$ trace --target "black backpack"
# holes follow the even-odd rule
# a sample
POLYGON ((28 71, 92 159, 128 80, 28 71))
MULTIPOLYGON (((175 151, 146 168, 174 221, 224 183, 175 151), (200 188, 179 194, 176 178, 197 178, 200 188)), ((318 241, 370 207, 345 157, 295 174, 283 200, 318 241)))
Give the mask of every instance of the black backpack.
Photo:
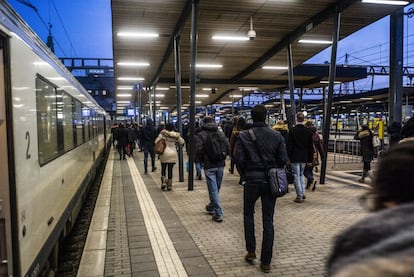
POLYGON ((206 135, 205 145, 204 149, 207 155, 210 162, 217 162, 222 161, 226 159, 227 151, 227 141, 225 138, 224 134, 220 134, 218 129, 217 131, 207 131, 207 137, 206 135))

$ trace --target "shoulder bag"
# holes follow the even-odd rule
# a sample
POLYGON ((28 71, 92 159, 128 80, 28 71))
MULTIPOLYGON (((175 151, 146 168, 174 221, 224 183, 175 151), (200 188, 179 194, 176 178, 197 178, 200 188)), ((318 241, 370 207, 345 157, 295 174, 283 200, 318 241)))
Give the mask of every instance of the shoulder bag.
POLYGON ((160 138, 162 139, 159 139, 155 145, 155 153, 159 155, 163 154, 164 151, 166 147, 166 142, 164 138, 160 138))
POLYGON ((260 148, 257 143, 256 137, 253 130, 249 128, 249 135, 253 142, 255 146, 259 156, 264 164, 266 172, 269 185, 273 196, 278 197, 282 197, 287 193, 288 189, 288 182, 286 173, 285 168, 279 168, 274 166, 269 168, 264 160, 262 152, 260 148))

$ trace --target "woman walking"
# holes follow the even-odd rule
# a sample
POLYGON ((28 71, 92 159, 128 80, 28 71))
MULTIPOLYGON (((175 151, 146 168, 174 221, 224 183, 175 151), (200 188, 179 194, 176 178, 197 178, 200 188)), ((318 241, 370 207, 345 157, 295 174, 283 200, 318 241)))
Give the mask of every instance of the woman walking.
POLYGON ((177 144, 182 145, 186 142, 184 140, 179 133, 174 131, 174 125, 171 123, 167 123, 164 129, 160 133, 156 139, 155 143, 161 139, 165 140, 166 144, 165 150, 159 157, 161 164, 161 189, 163 190, 167 189, 168 191, 172 190, 172 186, 173 168, 178 159, 177 151, 176 146, 177 144))
POLYGON ((374 157, 373 136, 373 134, 367 125, 363 124, 358 132, 354 137, 355 140, 360 140, 360 146, 363 163, 363 171, 361 179, 357 180, 361 183, 365 183, 365 179, 368 175, 368 172, 371 168, 370 164, 374 157))

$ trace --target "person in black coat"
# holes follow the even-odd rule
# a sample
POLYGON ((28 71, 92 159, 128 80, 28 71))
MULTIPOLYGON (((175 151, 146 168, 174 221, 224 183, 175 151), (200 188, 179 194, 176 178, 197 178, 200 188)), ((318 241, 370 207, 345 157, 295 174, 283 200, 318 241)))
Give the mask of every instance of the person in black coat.
POLYGON ((362 177, 358 180, 360 183, 364 183, 369 171, 371 168, 371 161, 373 160, 375 151, 374 152, 373 139, 373 134, 371 130, 370 131, 369 126, 364 124, 360 128, 358 132, 354 137, 355 140, 360 140, 360 149, 362 157, 363 164, 363 168, 362 177))
POLYGON ((368 194, 363 198, 369 209, 374 213, 358 222, 343 232, 336 238, 335 243, 327 263, 327 277, 352 277, 356 276, 371 277, 385 276, 404 277, 410 277, 414 276, 414 182, 413 174, 414 170, 414 142, 403 142, 395 145, 381 157, 374 175, 372 186, 368 194))
POLYGON ((120 157, 120 160, 124 159, 125 160, 126 159, 127 151, 126 147, 127 147, 129 141, 128 138, 128 129, 124 127, 124 126, 121 122, 118 127, 119 128, 114 129, 114 138, 116 139, 117 143, 117 149, 119 153, 120 157))
POLYGON ((304 116, 302 112, 298 112, 296 115, 296 126, 289 131, 287 145, 287 151, 294 176, 294 183, 297 197, 293 201, 297 203, 302 203, 306 197, 305 194, 304 171, 306 164, 312 163, 313 157, 313 136, 312 132, 308 128, 304 126, 304 116))
POLYGON ((144 152, 144 165, 145 175, 148 171, 148 154, 152 155, 151 156, 152 168, 152 172, 153 172, 157 169, 155 165, 156 160, 155 157, 155 148, 154 150, 155 144, 156 134, 156 130, 153 125, 153 122, 151 118, 148 118, 145 126, 142 130, 141 135, 142 133, 142 138, 141 136, 144 152))
POLYGON ((397 143, 401 140, 401 132, 402 126, 400 122, 395 122, 394 120, 388 128, 389 142, 390 147, 397 143))
POLYGON ((262 271, 266 273, 270 271, 270 265, 273 251, 274 233, 273 219, 276 201, 276 197, 272 195, 266 173, 265 164, 277 167, 284 167, 288 160, 284 138, 280 133, 269 128, 265 122, 267 111, 265 105, 256 105, 251 111, 251 115, 253 122, 252 129, 256 138, 255 142, 252 141, 248 130, 241 131, 239 134, 235 144, 234 155, 236 166, 244 182, 243 207, 245 239, 247 253, 245 257, 245 262, 252 263, 256 257, 256 245, 254 219, 255 209, 255 204, 259 197, 261 198, 262 208, 263 234, 260 259, 261 263, 260 267, 262 271), (261 148, 261 151, 256 150, 261 148))

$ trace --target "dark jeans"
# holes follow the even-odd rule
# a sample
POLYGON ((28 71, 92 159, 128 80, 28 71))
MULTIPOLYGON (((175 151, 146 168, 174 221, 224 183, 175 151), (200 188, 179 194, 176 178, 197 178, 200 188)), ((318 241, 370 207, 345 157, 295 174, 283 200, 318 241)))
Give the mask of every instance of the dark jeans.
POLYGON ((304 175, 307 179, 307 184, 309 184, 314 180, 313 173, 313 167, 311 166, 306 166, 304 170, 304 175))
POLYGON ((161 163, 161 176, 166 176, 166 171, 168 167, 168 172, 167 179, 172 179, 173 173, 173 168, 175 164, 176 163, 161 163))
POLYGON ((145 171, 147 171, 148 165, 148 154, 152 155, 151 156, 152 168, 155 168, 155 153, 154 146, 144 146, 144 167, 145 171))
POLYGON ((268 265, 271 263, 274 238, 274 228, 273 221, 276 198, 271 194, 269 185, 266 183, 257 183, 247 182, 244 186, 244 224, 245 234, 246 250, 249 252, 255 252, 256 250, 255 228, 254 223, 254 209, 256 201, 260 196, 262 205, 263 231, 263 235, 261 253, 260 259, 262 264, 268 265))
POLYGON ((363 161, 363 169, 368 171, 371 170, 370 163, 371 165, 371 161, 363 161))

